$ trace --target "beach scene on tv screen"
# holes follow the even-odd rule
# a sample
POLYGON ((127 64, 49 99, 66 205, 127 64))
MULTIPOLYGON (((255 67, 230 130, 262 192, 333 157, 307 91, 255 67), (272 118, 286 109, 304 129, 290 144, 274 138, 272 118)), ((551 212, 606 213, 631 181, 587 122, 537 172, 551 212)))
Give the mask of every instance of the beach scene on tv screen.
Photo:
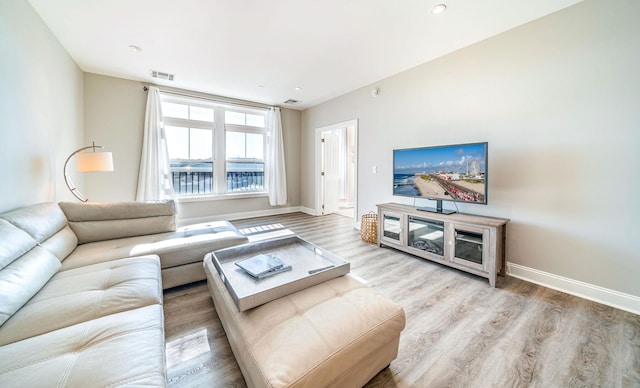
POLYGON ((486 203, 486 193, 485 188, 486 172, 485 143, 438 147, 394 150, 394 181, 393 194, 400 196, 423 197, 433 199, 441 199, 480 203, 486 203))

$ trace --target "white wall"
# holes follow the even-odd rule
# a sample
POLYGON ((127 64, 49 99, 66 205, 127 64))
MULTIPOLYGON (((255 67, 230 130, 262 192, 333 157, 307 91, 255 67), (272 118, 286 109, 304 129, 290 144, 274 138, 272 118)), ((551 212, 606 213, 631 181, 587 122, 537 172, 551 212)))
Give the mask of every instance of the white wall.
POLYGON ((483 141, 489 142, 489 178, 488 205, 459 205, 462 212, 510 218, 507 237, 507 260, 512 263, 640 297, 639 247, 634 236, 640 236, 640 210, 638 169, 640 165, 640 33, 640 2, 620 0, 588 0, 574 6, 304 111, 302 117, 302 181, 302 206, 313 207, 317 193, 313 178, 314 149, 313 134, 316 128, 351 119, 359 119, 358 214, 374 210, 376 204, 389 201, 411 203, 407 199, 392 196, 392 149, 483 141), (380 88, 380 95, 374 99, 369 93, 374 86, 380 88), (378 174, 371 173, 374 165, 378 166, 378 174))
MULTIPOLYGON (((137 182, 143 136, 144 121, 147 93, 143 91, 143 83, 139 82, 89 73, 85 73, 84 78, 86 137, 87 141, 95 140, 96 144, 103 145, 106 151, 112 151, 114 160, 114 172, 90 174, 86 178, 87 188, 85 193, 90 200, 101 202, 135 200, 137 182)), ((282 211, 289 208, 296 208, 300 203, 300 112, 288 109, 282 109, 283 134, 285 146, 285 161, 287 172, 287 185, 288 201, 287 205, 275 208, 270 206, 267 197, 237 199, 181 202, 179 209, 179 218, 184 222, 223 218, 230 214, 261 214, 261 212, 282 211)))
MULTIPOLYGON (((83 145, 83 85, 82 72, 29 4, 23 0, 2 0, 0 6, 0 212, 40 202, 74 199, 64 183, 63 166, 67 156, 83 145)), ((82 177, 74 177, 74 181, 79 188, 83 187, 82 177)))

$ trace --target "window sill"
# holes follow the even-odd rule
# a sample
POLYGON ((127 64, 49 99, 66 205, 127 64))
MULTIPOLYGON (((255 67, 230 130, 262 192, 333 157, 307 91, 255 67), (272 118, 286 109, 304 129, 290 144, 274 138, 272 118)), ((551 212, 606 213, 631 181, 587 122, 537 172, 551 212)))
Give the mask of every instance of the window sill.
POLYGON ((257 198, 268 197, 268 194, 265 192, 251 192, 249 193, 233 193, 214 195, 207 195, 189 196, 175 197, 175 200, 179 203, 199 202, 225 200, 242 199, 257 198))

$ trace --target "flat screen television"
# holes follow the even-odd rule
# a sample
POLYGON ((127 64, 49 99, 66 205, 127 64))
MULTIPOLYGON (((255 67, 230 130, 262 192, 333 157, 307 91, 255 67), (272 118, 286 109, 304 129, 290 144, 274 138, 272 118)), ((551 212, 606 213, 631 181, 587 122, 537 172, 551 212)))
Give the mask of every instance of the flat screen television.
POLYGON ((393 195, 436 200, 436 208, 425 207, 417 208, 421 210, 449 214, 456 212, 442 207, 442 200, 448 201, 481 204, 487 204, 487 170, 488 142, 437 146, 406 149, 397 149, 393 151, 393 195))

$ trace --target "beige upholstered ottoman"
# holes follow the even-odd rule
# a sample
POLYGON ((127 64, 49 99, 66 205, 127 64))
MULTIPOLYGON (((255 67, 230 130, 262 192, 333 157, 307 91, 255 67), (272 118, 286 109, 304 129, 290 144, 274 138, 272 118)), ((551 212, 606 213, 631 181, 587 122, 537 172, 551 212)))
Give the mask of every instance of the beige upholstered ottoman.
POLYGON ((361 387, 397 357, 400 334, 405 325, 405 316, 402 307, 382 296, 350 275, 339 277, 297 292, 240 313, 211 261, 211 255, 206 255, 204 262, 210 293, 234 354, 249 387, 361 387))

